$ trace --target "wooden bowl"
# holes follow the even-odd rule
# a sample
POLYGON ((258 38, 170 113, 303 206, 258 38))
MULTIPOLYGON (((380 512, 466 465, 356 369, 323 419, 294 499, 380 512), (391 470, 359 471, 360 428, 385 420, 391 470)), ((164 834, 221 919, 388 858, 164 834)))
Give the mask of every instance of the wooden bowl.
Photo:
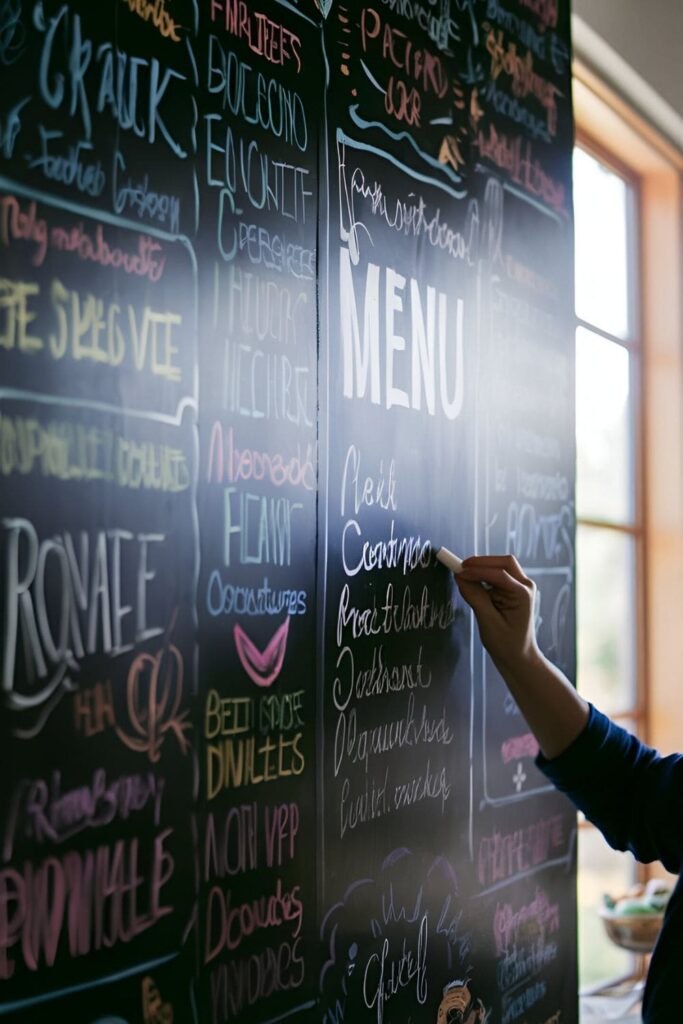
POLYGON ((606 910, 601 910, 600 915, 609 938, 618 946, 629 951, 639 953, 651 953, 654 947, 663 921, 664 913, 658 913, 627 915, 618 916, 606 910))

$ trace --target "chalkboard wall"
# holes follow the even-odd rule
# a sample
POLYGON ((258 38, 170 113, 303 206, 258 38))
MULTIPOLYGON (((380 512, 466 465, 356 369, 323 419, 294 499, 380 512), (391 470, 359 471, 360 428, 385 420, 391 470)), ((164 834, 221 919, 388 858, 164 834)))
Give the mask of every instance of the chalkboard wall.
POLYGON ((544 651, 574 676, 574 487, 569 9, 565 0, 72 0, 0 0, 0 673, 0 1017, 32 1024, 65 1019, 76 1024, 271 1024, 285 1020, 331 1024, 569 1024, 576 1021, 574 814, 534 768, 535 741, 482 649, 470 614, 433 554, 442 542, 461 554, 513 551, 539 583, 538 629, 544 651))

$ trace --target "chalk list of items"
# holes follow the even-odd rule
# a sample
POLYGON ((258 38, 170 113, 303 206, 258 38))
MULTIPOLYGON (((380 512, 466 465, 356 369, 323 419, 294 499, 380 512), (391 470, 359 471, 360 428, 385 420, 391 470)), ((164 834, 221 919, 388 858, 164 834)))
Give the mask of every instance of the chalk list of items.
POLYGON ((479 643, 471 617, 433 553, 443 542, 460 553, 513 551, 539 582, 539 634, 543 648, 571 677, 574 671, 571 260, 569 9, 561 0, 411 0, 365 4, 327 0, 8 0, 0 5, 0 740, 0 1016, 28 1024, 68 1019, 78 1024, 274 1024, 279 1021, 546 1024, 577 1021, 572 813, 534 768, 536 744, 479 643))

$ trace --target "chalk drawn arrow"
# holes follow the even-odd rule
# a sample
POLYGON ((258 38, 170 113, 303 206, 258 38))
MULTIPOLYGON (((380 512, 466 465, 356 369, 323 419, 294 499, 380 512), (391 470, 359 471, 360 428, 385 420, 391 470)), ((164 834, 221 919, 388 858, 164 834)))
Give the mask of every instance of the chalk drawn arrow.
POLYGON ((324 18, 327 18, 331 9, 333 4, 333 0, 314 0, 322 13, 324 18))
POLYGON ((270 687, 279 675, 283 665, 287 644, 290 620, 288 616, 283 624, 278 628, 264 650, 260 651, 248 635, 237 623, 234 627, 234 636, 237 652, 244 670, 253 682, 260 687, 270 687))

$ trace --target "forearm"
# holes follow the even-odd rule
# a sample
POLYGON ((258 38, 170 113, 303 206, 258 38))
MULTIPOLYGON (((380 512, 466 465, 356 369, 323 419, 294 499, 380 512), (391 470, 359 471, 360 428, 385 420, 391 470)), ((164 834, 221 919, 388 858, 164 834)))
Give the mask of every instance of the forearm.
POLYGON ((525 575, 514 556, 474 556, 465 560, 455 578, 461 594, 473 610, 478 622, 481 640, 507 684, 519 708, 535 736, 546 759, 551 760, 563 753, 582 732, 589 719, 589 706, 576 692, 562 672, 548 661, 539 650, 534 629, 535 584, 525 575))
POLYGON ((589 705, 577 692, 561 671, 537 650, 511 663, 495 662, 523 716, 537 740, 544 756, 550 761, 564 752, 585 728, 589 715, 589 705))

